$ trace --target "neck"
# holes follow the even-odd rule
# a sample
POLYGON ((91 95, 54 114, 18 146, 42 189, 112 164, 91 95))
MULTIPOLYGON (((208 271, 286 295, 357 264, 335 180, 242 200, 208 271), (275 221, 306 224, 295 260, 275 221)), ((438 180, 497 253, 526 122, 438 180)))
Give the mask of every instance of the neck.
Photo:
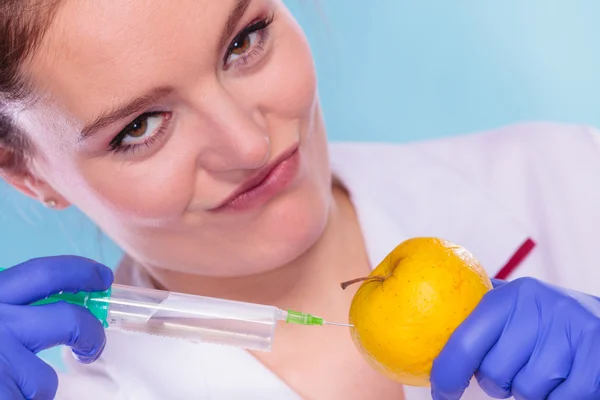
POLYGON ((327 225, 319 240, 305 253, 293 262, 263 274, 233 278, 214 278, 178 273, 160 269, 147 269, 157 287, 165 290, 265 304, 270 304, 285 308, 290 307, 301 308, 309 304, 311 298, 321 299, 326 298, 336 291, 341 291, 339 283, 357 276, 363 276, 368 269, 368 264, 359 226, 347 194, 335 187, 327 225))

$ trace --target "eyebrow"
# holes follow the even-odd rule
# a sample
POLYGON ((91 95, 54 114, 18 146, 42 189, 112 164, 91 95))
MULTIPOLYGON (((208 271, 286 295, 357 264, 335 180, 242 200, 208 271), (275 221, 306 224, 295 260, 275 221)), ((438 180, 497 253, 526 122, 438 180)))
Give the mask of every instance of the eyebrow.
POLYGON ((227 44, 227 40, 232 36, 239 21, 244 15, 252 0, 237 0, 237 4, 235 6, 231 11, 226 22, 224 31, 222 33, 221 38, 219 44, 219 48, 223 48, 227 44))
POLYGON ((131 115, 142 111, 158 101, 172 93, 173 89, 169 87, 158 87, 146 94, 124 104, 118 105, 111 109, 103 112, 91 122, 85 125, 85 126, 81 131, 80 140, 84 140, 91 136, 99 130, 119 120, 127 117, 131 115))

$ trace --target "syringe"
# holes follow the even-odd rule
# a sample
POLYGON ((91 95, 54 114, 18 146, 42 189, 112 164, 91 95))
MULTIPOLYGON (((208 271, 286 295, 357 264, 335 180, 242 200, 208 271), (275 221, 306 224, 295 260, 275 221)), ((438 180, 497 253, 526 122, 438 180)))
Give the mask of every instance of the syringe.
POLYGON ((42 305, 62 301, 86 307, 104 324, 105 328, 136 332, 190 340, 190 341, 233 346, 253 350, 270 351, 273 343, 277 321, 305 325, 322 325, 326 324, 351 327, 351 325, 326 321, 322 318, 309 314, 291 310, 285 311, 274 306, 264 305, 143 288, 113 284, 109 290, 98 292, 59 293, 31 305, 42 305))

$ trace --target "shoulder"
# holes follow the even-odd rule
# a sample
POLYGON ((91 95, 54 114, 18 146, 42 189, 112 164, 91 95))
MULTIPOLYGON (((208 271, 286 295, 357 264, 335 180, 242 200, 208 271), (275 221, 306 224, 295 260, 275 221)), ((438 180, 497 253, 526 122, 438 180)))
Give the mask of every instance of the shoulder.
MULTIPOLYGON (((509 126, 495 130, 425 143, 419 143, 415 147, 438 160, 447 168, 455 169, 481 188, 516 212, 522 214, 523 219, 546 207, 554 214, 560 213, 567 214, 581 213, 591 205, 590 199, 600 200, 600 185, 595 183, 600 173, 600 134, 592 127, 577 125, 567 125, 544 123, 530 123, 509 126)), ((539 228, 541 222, 529 218, 539 228)))
POLYGON ((494 129, 439 139, 402 143, 340 142, 330 143, 332 163, 338 166, 356 165, 357 160, 379 165, 391 165, 405 162, 399 156, 407 154, 415 154, 417 160, 427 164, 433 159, 440 161, 448 167, 471 170, 472 166, 489 165, 498 162, 507 161, 531 166, 552 160, 565 162, 575 160, 596 163, 600 145, 600 134, 596 129, 586 126, 538 122, 510 125, 494 129))
POLYGON ((436 175, 442 178, 446 175, 454 174, 502 198, 507 187, 513 189, 513 196, 526 189, 531 184, 539 190, 553 190, 556 186, 577 187, 576 193, 583 191, 600 193, 600 185, 591 186, 600 172, 600 133, 593 128, 579 125, 566 125, 546 123, 529 123, 508 126, 492 130, 447 138, 402 144, 378 143, 332 143, 331 148, 332 169, 341 175, 359 175, 385 181, 389 185, 399 179, 405 179, 409 175, 436 175))
POLYGON ((585 165, 597 165, 599 150, 598 133, 593 128, 579 125, 566 125, 546 123, 529 123, 509 126, 493 130, 419 144, 426 152, 437 156, 458 168, 467 168, 475 177, 486 178, 496 178, 516 172, 517 168, 522 173, 529 169, 538 170, 542 168, 580 169, 585 165), (500 165, 509 169, 499 170, 500 165), (483 167, 472 170, 474 166, 483 167))

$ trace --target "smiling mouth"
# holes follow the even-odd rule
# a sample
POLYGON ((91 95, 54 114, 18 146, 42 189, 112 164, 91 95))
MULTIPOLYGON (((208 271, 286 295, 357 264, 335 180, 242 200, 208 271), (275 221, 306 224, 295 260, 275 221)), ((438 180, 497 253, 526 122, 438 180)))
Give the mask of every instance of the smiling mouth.
POLYGON ((237 200, 246 195, 259 188, 269 180, 269 179, 278 168, 298 152, 298 144, 296 144, 289 148, 274 160, 264 167, 251 177, 245 181, 230 195, 216 207, 209 211, 218 211, 226 208, 237 200))

